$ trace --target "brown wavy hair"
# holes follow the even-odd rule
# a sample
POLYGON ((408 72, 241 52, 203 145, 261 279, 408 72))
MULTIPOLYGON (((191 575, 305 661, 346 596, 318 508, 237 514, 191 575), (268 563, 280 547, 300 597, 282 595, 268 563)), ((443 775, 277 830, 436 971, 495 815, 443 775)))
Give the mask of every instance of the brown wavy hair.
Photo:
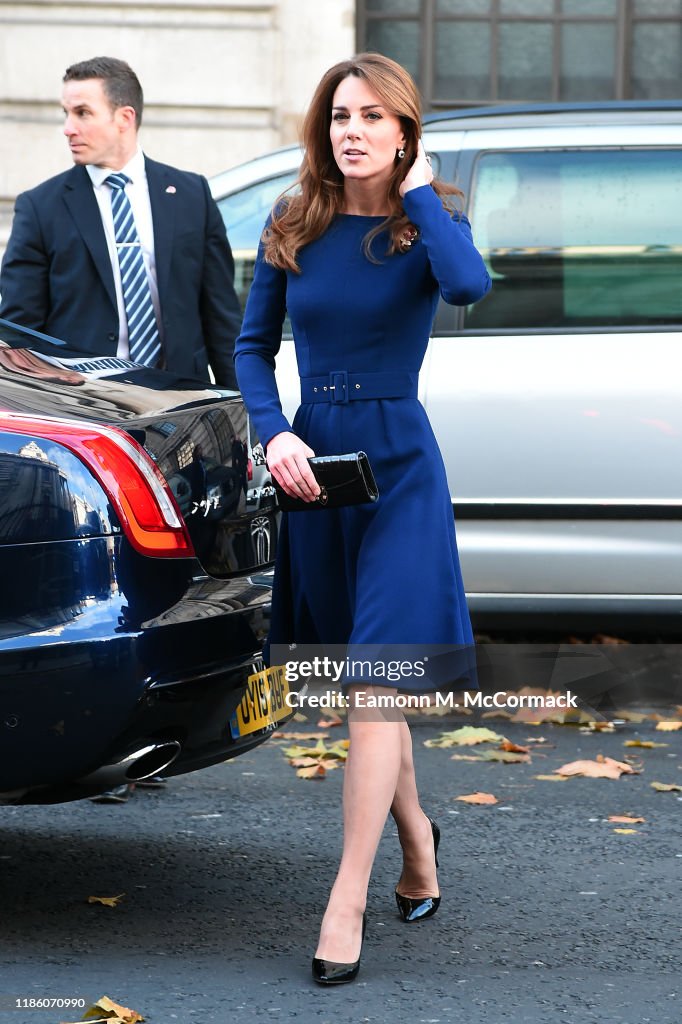
MULTIPOLYGON (((301 248, 321 236, 341 209, 344 199, 344 177, 334 158, 330 135, 333 96, 340 82, 350 76, 361 77, 378 97, 385 108, 399 118, 406 141, 404 159, 397 158, 388 183, 388 204, 391 212, 383 222, 368 232, 363 243, 364 252, 372 262, 379 262, 371 252, 372 241, 382 231, 389 230, 391 238, 387 254, 403 251, 400 243, 415 230, 404 212, 399 187, 416 157, 421 130, 421 106, 418 90, 411 76, 401 65, 379 53, 370 52, 361 54, 336 64, 325 73, 316 90, 303 124, 304 155, 296 182, 291 187, 300 190, 291 196, 288 189, 275 202, 270 226, 263 232, 264 260, 277 268, 301 272, 296 259, 301 248)), ((448 210, 454 209, 453 197, 462 197, 463 193, 453 185, 433 177, 432 187, 448 210)))

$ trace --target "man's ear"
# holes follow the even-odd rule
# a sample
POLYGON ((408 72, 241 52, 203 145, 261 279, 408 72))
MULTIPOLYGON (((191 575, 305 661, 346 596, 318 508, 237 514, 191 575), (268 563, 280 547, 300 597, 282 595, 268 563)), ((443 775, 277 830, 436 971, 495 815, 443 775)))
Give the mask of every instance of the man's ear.
POLYGON ((116 108, 114 115, 120 130, 123 131, 136 130, 136 115, 133 106, 123 106, 116 108))

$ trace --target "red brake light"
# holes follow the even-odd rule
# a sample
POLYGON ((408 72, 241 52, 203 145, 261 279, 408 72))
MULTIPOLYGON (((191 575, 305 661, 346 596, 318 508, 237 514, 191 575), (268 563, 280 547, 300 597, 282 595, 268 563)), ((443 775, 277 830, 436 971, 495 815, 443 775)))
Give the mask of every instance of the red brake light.
POLYGON ((0 427, 7 430, 39 436, 63 445, 85 463, 102 485, 116 511, 128 540, 141 554, 168 557, 186 557, 194 555, 193 545, 173 495, 162 475, 142 447, 123 431, 115 427, 83 422, 75 423, 9 413, 0 413, 0 427))

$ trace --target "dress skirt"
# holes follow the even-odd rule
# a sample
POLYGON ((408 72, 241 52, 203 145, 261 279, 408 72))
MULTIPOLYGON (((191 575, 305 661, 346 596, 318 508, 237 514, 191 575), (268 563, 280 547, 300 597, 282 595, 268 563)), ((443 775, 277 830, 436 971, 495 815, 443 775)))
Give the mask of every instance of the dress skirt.
POLYGON ((348 653, 373 651, 418 659, 428 648, 433 668, 426 676, 401 679, 397 689, 413 692, 477 686, 472 632, 458 555, 452 504, 442 457, 424 408, 415 397, 351 402, 347 405, 311 404, 299 406, 292 428, 320 456, 363 450, 367 453, 380 491, 377 502, 341 508, 283 513, 278 547, 269 645, 348 645, 348 653))

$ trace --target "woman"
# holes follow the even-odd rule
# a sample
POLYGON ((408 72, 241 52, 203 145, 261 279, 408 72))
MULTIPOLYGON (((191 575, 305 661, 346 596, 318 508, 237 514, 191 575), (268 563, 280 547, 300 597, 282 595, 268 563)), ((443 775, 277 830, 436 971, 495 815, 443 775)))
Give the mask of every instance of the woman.
MULTIPOLYGON (((288 494, 312 502, 320 491, 307 458, 366 450, 381 494, 375 504, 284 514, 275 574, 270 643, 471 644, 473 640, 458 561, 450 496, 440 452, 417 393, 418 372, 426 349, 439 295, 452 304, 470 304, 486 294, 491 281, 471 238, 468 221, 445 205, 461 192, 435 179, 420 137, 421 114, 417 89, 404 68, 377 53, 367 53, 337 64, 322 77, 303 128, 305 154, 299 176, 300 194, 280 199, 265 227, 235 358, 240 387, 267 454, 269 470, 288 494), (282 413, 273 370, 286 309, 292 321, 303 402, 291 426, 282 413)), ((357 974, 364 930, 367 887, 377 846, 389 809, 397 823, 404 867, 395 894, 404 921, 422 920, 435 912, 440 901, 436 872, 438 829, 419 806, 409 728, 401 712, 381 718, 360 711, 358 693, 396 692, 365 683, 348 684, 350 745, 343 786, 344 841, 340 865, 323 920, 313 966, 313 978, 324 985, 351 981, 357 974)))

